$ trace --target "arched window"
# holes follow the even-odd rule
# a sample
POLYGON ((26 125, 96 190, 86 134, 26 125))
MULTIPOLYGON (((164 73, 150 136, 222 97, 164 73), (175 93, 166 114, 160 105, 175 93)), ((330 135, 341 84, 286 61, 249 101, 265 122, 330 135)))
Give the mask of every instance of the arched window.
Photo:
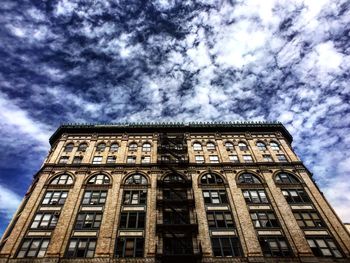
POLYGON ((164 182, 168 183, 172 182, 170 183, 177 182, 184 182, 184 180, 180 175, 176 174, 169 174, 171 175, 167 175, 163 180, 164 182))
POLYGON ((105 150, 106 146, 106 144, 105 143, 101 143, 97 145, 97 151, 100 151, 101 152, 105 150))
POLYGON ((145 152, 150 152, 151 150, 151 144, 149 143, 144 143, 142 147, 142 151, 145 152))
POLYGON ((248 149, 248 148, 247 144, 243 142, 239 142, 239 144, 238 145, 240 150, 243 151, 247 151, 248 149))
POLYGON ((96 175, 90 178, 87 183, 90 184, 95 184, 99 185, 106 184, 110 184, 110 179, 107 175, 101 174, 97 175, 96 175))
POLYGON ((54 178, 51 182, 52 185, 69 185, 73 183, 73 178, 69 175, 65 174, 61 174, 63 175, 60 175, 54 178))
POLYGON ((87 148, 87 143, 81 143, 78 147, 78 151, 80 151, 85 152, 87 148))
POLYGON ((274 142, 270 142, 270 146, 272 150, 276 151, 280 150, 280 148, 278 144, 279 143, 274 142))
POLYGON ((139 174, 134 174, 130 176, 126 179, 125 184, 147 184, 147 180, 143 175, 139 174))
POLYGON ((222 178, 218 175, 214 174, 206 174, 202 176, 201 181, 202 184, 223 184, 224 182, 222 178))
POLYGON ((193 144, 193 150, 197 151, 201 151, 202 149, 202 145, 200 143, 196 142, 193 144))
POLYGON ((285 172, 277 174, 275 179, 276 183, 285 184, 297 184, 301 182, 293 175, 288 173, 283 173, 285 172))
POLYGON ((113 152, 117 152, 119 148, 119 145, 116 143, 112 143, 110 146, 110 151, 113 152))
POLYGON ((137 151, 137 147, 138 147, 136 143, 130 143, 129 146, 129 151, 137 151))
POLYGON ((253 184, 261 184, 261 183, 260 179, 256 176, 250 173, 245 173, 241 174, 238 178, 238 183, 253 184))
POLYGON ((215 144, 211 142, 208 142, 207 145, 207 150, 215 150, 215 144))
POLYGON ((233 143, 229 142, 225 142, 225 146, 227 150, 230 150, 228 151, 234 150, 234 146, 233 143))
POLYGON ((74 144, 72 143, 68 143, 65 147, 64 151, 67 152, 72 152, 73 148, 74 148, 74 144))
POLYGON ((259 150, 263 151, 267 150, 266 145, 262 142, 257 142, 257 144, 256 144, 259 150))

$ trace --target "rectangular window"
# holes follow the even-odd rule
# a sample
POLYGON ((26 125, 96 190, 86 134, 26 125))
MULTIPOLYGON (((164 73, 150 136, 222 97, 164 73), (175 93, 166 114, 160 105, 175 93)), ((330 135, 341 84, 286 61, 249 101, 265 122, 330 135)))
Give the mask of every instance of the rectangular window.
POLYGON ((107 163, 116 163, 116 158, 117 160, 116 156, 108 156, 107 159, 107 163))
POLYGON ((69 244, 66 255, 69 258, 90 258, 94 256, 95 249, 96 245, 96 238, 72 238, 69 243, 69 244))
POLYGON ((151 157, 149 156, 142 156, 141 159, 141 163, 150 163, 151 161, 151 157))
POLYGON ((272 212, 268 212, 258 211, 256 212, 251 212, 250 214, 253 224, 255 228, 270 228, 279 227, 279 223, 274 213, 272 212))
POLYGON ((147 194, 147 190, 125 190, 124 193, 123 204, 126 205, 133 205, 146 204, 147 194))
POLYGON ((205 162, 204 157, 205 156, 200 155, 196 155, 195 158, 195 162, 198 163, 204 163, 205 162))
POLYGON ((285 257, 292 256, 292 253, 284 237, 259 237, 259 242, 263 252, 264 256, 271 257, 285 257))
POLYGON ((211 238, 212 247, 214 256, 219 257, 235 257, 242 256, 242 252, 238 238, 226 237, 215 237, 211 238))
POLYGON ((232 216, 230 212, 222 211, 208 211, 207 214, 208 224, 210 229, 225 229, 234 228, 234 224, 232 216))
POLYGON ((127 163, 136 163, 136 156, 127 156, 127 163))
POLYGON ((342 254, 335 243, 332 239, 333 238, 325 237, 307 237, 307 241, 313 253, 316 257, 329 257, 342 258, 343 256, 342 254))
POLYGON ((241 190, 243 191, 243 195, 246 201, 246 203, 250 204, 253 203, 268 203, 268 200, 266 194, 264 190, 241 190))
POLYGON ((320 218, 317 212, 313 211, 304 211, 300 212, 293 212, 298 224, 301 228, 321 228, 325 226, 323 222, 320 218))
POLYGON ((69 157, 67 156, 62 156, 61 158, 60 156, 59 163, 60 164, 67 164, 69 159, 69 157))
POLYGON ((81 163, 83 158, 80 156, 75 156, 73 160, 73 164, 80 164, 81 163))
POLYGON ((75 228, 75 229, 79 230, 88 229, 99 229, 102 219, 102 213, 98 212, 80 212, 77 217, 75 228))
POLYGON ((272 155, 263 155, 263 158, 264 162, 273 162, 273 160, 271 156, 272 155))
POLYGON ((43 212, 41 213, 37 213, 35 216, 30 228, 33 229, 54 229, 57 224, 58 218, 59 218, 59 214, 56 212, 43 212))
POLYGON ((282 189, 282 193, 286 199, 287 202, 290 203, 309 203, 310 201, 309 197, 308 196, 304 190, 300 189, 282 189))
POLYGON ((132 237, 128 238, 119 237, 117 241, 117 245, 116 256, 118 258, 126 258, 133 257, 131 258, 139 257, 143 257, 144 255, 144 238, 136 238, 132 237))
POLYGON ((121 212, 120 223, 120 228, 123 229, 143 229, 145 225, 145 212, 123 212, 122 214, 121 212))
POLYGON ((204 190, 203 193, 204 200, 205 204, 227 204, 228 202, 225 190, 204 190))
POLYGON ((92 163, 95 164, 101 164, 102 162, 102 158, 104 157, 100 156, 96 156, 92 158, 94 159, 93 160, 92 163))
POLYGON ((229 157, 230 161, 234 163, 238 163, 239 161, 238 156, 236 155, 230 155, 229 157))
POLYGON ((243 155, 243 159, 245 163, 252 163, 253 161, 252 156, 250 155, 243 155))
POLYGON ((47 248, 49 244, 50 239, 44 238, 25 238, 23 241, 19 251, 17 255, 17 258, 36 258, 34 257, 40 258, 44 257, 46 253, 47 248))
POLYGON ((82 204, 85 205, 104 205, 106 201, 107 193, 107 191, 100 191, 96 190, 98 191, 85 191, 83 198, 82 204))
POLYGON ((48 191, 47 193, 46 191, 44 198, 42 202, 42 205, 50 205, 61 206, 64 204, 67 197, 68 193, 67 191, 48 191))
POLYGON ((285 155, 283 154, 278 154, 276 155, 279 162, 287 162, 287 159, 285 155))
POLYGON ((213 155, 209 156, 210 163, 219 163, 219 159, 217 155, 213 155))

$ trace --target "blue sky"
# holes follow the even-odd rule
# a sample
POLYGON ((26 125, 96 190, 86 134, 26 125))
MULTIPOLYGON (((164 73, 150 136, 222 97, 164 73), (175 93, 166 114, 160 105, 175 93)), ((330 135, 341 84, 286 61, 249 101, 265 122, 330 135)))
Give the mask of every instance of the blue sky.
POLYGON ((30 183, 33 175, 39 168, 49 149, 48 139, 61 122, 200 121, 278 120, 284 123, 294 138, 294 148, 310 170, 324 193, 344 221, 350 222, 350 131, 350 87, 349 83, 350 61, 350 4, 348 0, 266 1, 171 1, 57 0, 29 1, 1 0, 0 11, 0 141, 3 147, 0 157, 0 234, 4 230, 30 183))

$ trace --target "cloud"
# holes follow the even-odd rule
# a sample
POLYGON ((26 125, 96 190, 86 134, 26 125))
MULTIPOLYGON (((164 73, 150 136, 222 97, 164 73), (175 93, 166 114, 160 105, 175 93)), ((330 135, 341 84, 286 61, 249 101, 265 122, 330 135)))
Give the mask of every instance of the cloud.
POLYGON ((6 219, 7 220, 11 219, 16 211, 22 199, 23 198, 16 193, 10 190, 4 185, 0 185, 0 217, 2 217, 6 219))

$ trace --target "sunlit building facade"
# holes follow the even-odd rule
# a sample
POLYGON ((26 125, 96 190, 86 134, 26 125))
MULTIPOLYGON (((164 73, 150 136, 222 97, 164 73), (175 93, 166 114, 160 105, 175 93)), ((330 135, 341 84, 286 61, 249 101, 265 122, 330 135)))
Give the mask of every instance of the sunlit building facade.
POLYGON ((51 149, 41 168, 35 175, 31 185, 0 243, 0 262, 230 262, 350 262, 350 237, 345 227, 312 179, 312 175, 291 148, 292 137, 281 123, 243 123, 189 123, 80 125, 62 125, 50 138, 51 149))

